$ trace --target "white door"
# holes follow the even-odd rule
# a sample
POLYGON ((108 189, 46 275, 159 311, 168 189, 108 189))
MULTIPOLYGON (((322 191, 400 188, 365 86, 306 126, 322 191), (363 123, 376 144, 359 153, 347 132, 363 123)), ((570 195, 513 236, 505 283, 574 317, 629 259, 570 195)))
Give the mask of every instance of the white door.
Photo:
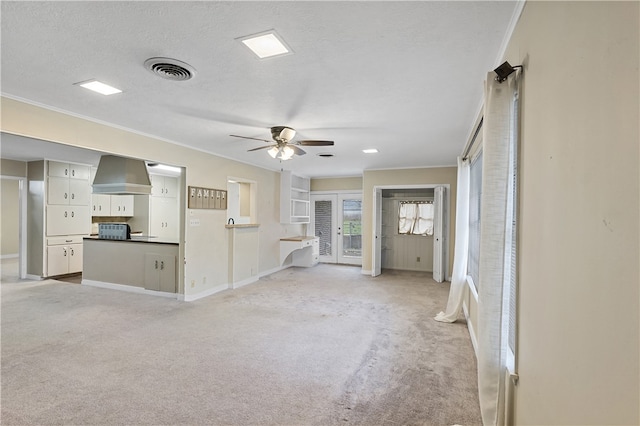
POLYGON ((444 232, 444 187, 436 187, 434 190, 434 237, 433 260, 433 279, 437 282, 443 282, 445 279, 444 232))
POLYGON ((382 254, 382 189, 374 189, 373 200, 374 209, 373 212, 373 237, 372 268, 372 276, 377 276, 381 274, 382 254))
POLYGON ((315 194, 310 196, 312 213, 310 223, 313 235, 319 238, 319 262, 358 265, 362 265, 362 197, 361 193, 342 193, 340 194, 315 194))
POLYGON ((345 264, 362 265, 362 194, 338 194, 338 222, 337 227, 338 263, 345 264))
POLYGON ((311 228, 313 235, 319 238, 319 262, 330 263, 337 263, 337 226, 337 196, 333 194, 325 195, 311 195, 312 216, 310 222, 311 228))

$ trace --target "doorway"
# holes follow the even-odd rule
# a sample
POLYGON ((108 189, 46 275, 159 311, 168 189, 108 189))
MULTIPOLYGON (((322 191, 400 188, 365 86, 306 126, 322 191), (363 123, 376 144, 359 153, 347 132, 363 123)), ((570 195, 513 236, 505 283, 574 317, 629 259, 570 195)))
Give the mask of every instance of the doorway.
POLYGON ((312 214, 310 224, 313 235, 319 238, 319 262, 355 265, 362 265, 362 193, 325 193, 321 194, 315 193, 310 196, 312 214))
POLYGON ((22 177, 5 176, 1 176, 2 187, 0 191, 2 198, 0 205, 2 206, 1 217, 1 232, 0 230, 2 244, 0 258, 2 261, 2 281, 13 281, 26 278, 26 210, 27 193, 26 178, 22 177))
POLYGON ((434 281, 439 282, 445 281, 448 268, 448 248, 449 210, 448 185, 391 185, 374 187, 373 196, 373 231, 372 258, 372 276, 379 276, 384 268, 410 270, 423 270, 432 271, 434 281), (432 204, 432 231, 424 235, 409 235, 417 232, 399 232, 399 204, 410 203, 414 204, 427 203, 432 204))

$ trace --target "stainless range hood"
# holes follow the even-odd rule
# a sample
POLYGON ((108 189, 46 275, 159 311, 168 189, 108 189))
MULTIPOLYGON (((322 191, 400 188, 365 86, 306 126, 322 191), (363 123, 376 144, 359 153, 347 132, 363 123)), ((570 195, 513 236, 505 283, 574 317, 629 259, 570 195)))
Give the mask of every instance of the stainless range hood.
POLYGON ((151 184, 145 161, 111 155, 102 155, 97 170, 92 186, 93 186, 93 194, 151 194, 151 184))

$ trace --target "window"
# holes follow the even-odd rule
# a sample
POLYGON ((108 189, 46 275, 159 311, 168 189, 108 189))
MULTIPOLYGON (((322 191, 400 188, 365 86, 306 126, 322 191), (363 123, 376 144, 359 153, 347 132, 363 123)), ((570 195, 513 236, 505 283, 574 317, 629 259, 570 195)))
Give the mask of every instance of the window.
POLYGON ((434 207, 432 201, 400 201, 399 206, 398 234, 415 235, 433 235, 434 207))
POLYGON ((468 273, 477 289, 479 283, 480 230, 480 222, 482 187, 482 164, 483 160, 482 151, 472 160, 470 171, 469 202, 469 237, 468 260, 468 273))

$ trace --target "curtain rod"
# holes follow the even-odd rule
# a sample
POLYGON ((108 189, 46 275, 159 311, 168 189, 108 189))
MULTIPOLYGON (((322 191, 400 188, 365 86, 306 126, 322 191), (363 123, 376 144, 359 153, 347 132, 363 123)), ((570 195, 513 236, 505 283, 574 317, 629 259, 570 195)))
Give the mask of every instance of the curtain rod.
POLYGON ((474 134, 470 142, 465 150, 463 154, 463 161, 465 161, 468 159, 468 155, 471 150, 482 127, 484 117, 481 117, 481 118, 476 129, 474 134))
POLYGON ((418 201, 414 200, 410 201, 404 200, 399 202, 401 204, 433 204, 433 201, 429 200, 424 200, 418 201))

